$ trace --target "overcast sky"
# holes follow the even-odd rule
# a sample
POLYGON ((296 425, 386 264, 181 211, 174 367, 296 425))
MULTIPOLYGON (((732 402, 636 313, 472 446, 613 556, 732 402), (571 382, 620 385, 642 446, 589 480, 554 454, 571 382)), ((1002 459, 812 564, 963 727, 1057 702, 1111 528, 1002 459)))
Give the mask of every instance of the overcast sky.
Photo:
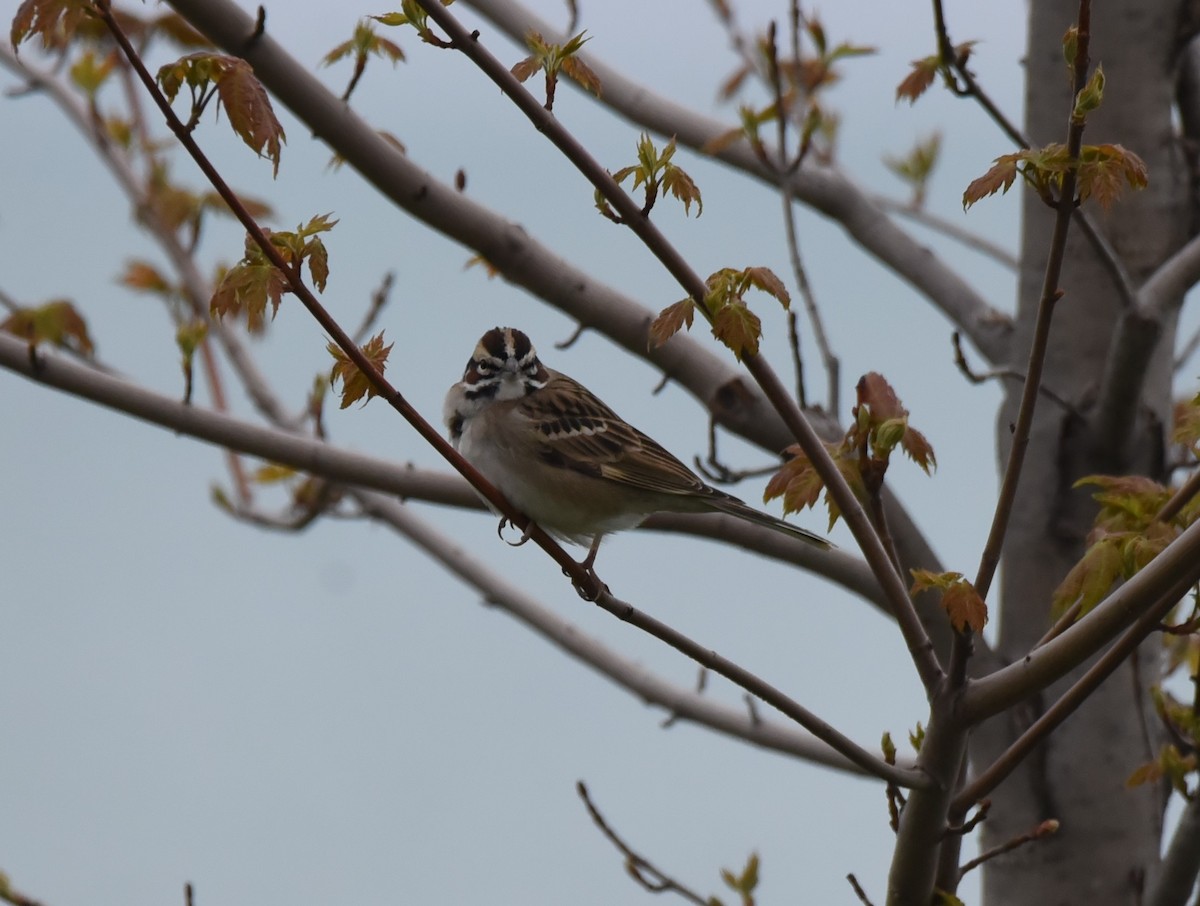
MULTIPOLYGON (((202 906, 277 903, 649 903, 575 797, 582 778, 613 825, 656 865, 705 894, 723 895, 717 871, 761 854, 761 903, 852 903, 848 871, 882 902, 891 841, 883 789, 686 726, 675 726, 495 610, 384 527, 331 520, 293 537, 236 524, 210 504, 210 487, 229 484, 220 451, 0 373, 0 508, 6 529, 0 552, 0 867, 18 888, 52 906, 177 904, 190 880, 202 906)), ((705 415, 676 387, 652 396, 658 375, 593 334, 558 352, 573 324, 520 290, 464 266, 471 252, 427 231, 348 172, 328 169, 329 152, 282 110, 289 138, 278 178, 210 115, 198 133, 237 188, 273 204, 278 229, 333 211, 327 303, 344 324, 355 325, 384 272, 396 271, 394 298, 381 323, 395 344, 388 375, 432 421, 482 331, 501 323, 525 328, 550 366, 570 373, 686 460, 705 449, 705 415)), ((634 531, 608 542, 599 562, 614 592, 754 670, 872 749, 886 730, 902 741, 926 709, 898 632, 872 609, 814 578, 703 543, 634 531)), ((164 259, 131 225, 129 207, 90 150, 44 97, 24 95, 0 99, 0 288, 27 305, 69 296, 85 311, 102 360, 168 395, 182 392, 170 321, 154 303, 115 284, 127 259, 164 259)), ((361 115, 402 139, 412 157, 447 182, 462 167, 470 196, 498 210, 586 271, 658 309, 683 295, 647 252, 592 210, 592 190, 466 60, 390 30, 409 58, 397 68, 373 62, 353 100, 361 115)), ((844 373, 843 401, 863 371, 884 372, 938 452, 935 477, 898 462, 894 482, 950 569, 973 571, 985 536, 994 489, 994 388, 968 386, 951 363, 950 325, 819 216, 801 216, 801 246, 844 373)), ((961 189, 1010 146, 973 105, 935 92, 912 108, 892 102, 909 61, 933 52, 928 4, 845 0, 817 9, 832 40, 877 46, 878 55, 848 62, 832 98, 843 119, 839 162, 863 184, 902 199, 905 190, 880 162, 941 128, 944 160, 931 188, 931 209, 1012 249, 1015 245, 1017 193, 961 213, 961 189)), ((591 53, 694 109, 735 120, 715 90, 737 64, 706 3, 582 2, 591 53)), ((776 197, 682 150, 677 157, 705 194, 698 221, 665 208, 655 216, 699 272, 760 263, 789 274, 776 197)), ((494 518, 412 508, 589 633, 675 682, 691 685, 696 666, 581 601, 533 545, 513 550, 496 539, 494 518)), ((948 2, 954 39, 981 39, 972 62, 1002 108, 1020 118, 1021 7, 948 2)), ((277 392, 296 408, 327 360, 321 332, 298 306, 286 302, 265 340, 252 344, 277 392)), ((267 31, 312 66, 376 7, 311 0, 267 0, 267 31)), ((383 404, 328 413, 331 439, 373 454, 440 468, 437 457, 383 404)), ((632 162, 638 133, 571 88, 560 93, 555 112, 612 170, 632 162)), ((996 308, 1012 310, 1012 275, 938 237, 926 236, 996 308)), ((239 257, 242 236, 229 224, 208 231, 200 256, 207 266, 239 257)), ((452 7, 506 61, 524 54, 460 3, 452 7)), ((763 305, 767 354, 785 371, 784 319, 763 305)), ((739 3, 747 28, 786 15, 786 2, 739 3)), ((728 440, 721 451, 734 466, 763 464, 762 453, 728 440)), ((339 94, 350 74, 343 64, 319 74, 339 94)), ((565 23, 563 3, 531 3, 545 18, 565 23)), ((199 188, 199 175, 179 156, 175 178, 199 188)), ((738 703, 739 690, 712 679, 711 696, 738 703)), ((824 515, 807 513, 799 521, 823 532, 824 515)), ((754 502, 762 485, 736 490, 754 502)))

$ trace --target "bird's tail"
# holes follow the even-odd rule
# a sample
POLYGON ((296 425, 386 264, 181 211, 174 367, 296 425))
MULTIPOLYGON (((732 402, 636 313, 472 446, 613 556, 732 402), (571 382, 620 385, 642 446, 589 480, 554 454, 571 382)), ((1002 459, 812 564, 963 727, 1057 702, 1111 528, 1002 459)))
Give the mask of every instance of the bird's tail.
POLYGON ((753 508, 739 499, 731 496, 722 496, 709 499, 714 508, 752 523, 773 529, 827 550, 833 546, 828 540, 821 536, 798 526, 753 508))

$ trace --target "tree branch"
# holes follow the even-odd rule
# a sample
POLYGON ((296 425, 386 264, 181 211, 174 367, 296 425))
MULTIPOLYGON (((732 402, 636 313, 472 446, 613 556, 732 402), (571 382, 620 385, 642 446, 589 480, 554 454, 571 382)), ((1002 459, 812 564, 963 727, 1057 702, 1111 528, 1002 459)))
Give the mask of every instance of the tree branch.
POLYGON ((625 857, 626 870, 643 888, 652 893, 672 892, 699 906, 710 906, 712 899, 704 897, 665 874, 646 859, 634 851, 609 825, 591 799, 585 784, 580 780, 577 784, 577 792, 584 803, 593 821, 604 835, 625 857))
MULTIPOLYGON (((264 33, 248 43, 256 24, 230 0, 169 0, 174 8, 218 46, 249 61, 266 87, 303 122, 384 195, 434 229, 474 249, 508 279, 650 363, 690 392, 722 426, 776 454, 791 442, 790 434, 762 394, 725 360, 694 339, 679 335, 661 347, 648 350, 647 329, 655 313, 573 266, 530 237, 525 230, 432 177, 386 141, 264 33)), ((889 497, 889 518, 907 562, 939 570, 939 559, 910 516, 893 497, 889 497)), ((949 296, 963 299, 962 287, 946 289, 949 296)), ((864 210, 864 229, 871 219, 864 210)))
MULTIPOLYGON (((293 466, 306 472, 406 497, 418 497, 458 506, 479 506, 468 486, 449 476, 424 472, 348 451, 340 451, 319 440, 242 423, 230 417, 177 402, 57 356, 39 355, 32 365, 27 343, 0 333, 0 366, 32 379, 186 434, 293 466)), ((910 768, 890 766, 745 669, 606 593, 596 603, 617 617, 649 633, 779 709, 846 757, 840 758, 810 741, 764 721, 751 721, 744 715, 660 686, 661 703, 677 715, 734 735, 747 731, 746 740, 760 746, 812 756, 821 763, 851 771, 851 764, 868 773, 907 787, 924 782, 924 775, 910 768)), ((560 644, 574 653, 572 638, 578 633, 566 629, 560 644)), ((376 514, 386 512, 381 500, 370 504, 376 514)), ((598 669, 600 658, 593 655, 583 659, 598 669)), ((630 690, 649 697, 648 686, 630 690)), ((488 585, 484 593, 495 592, 498 586, 488 585)), ((622 676, 610 677, 625 686, 622 676)), ((445 540, 445 548, 459 547, 445 540)))
MULTIPOLYGON (((621 218, 705 312, 706 283, 610 175, 530 92, 437 0, 415 0, 449 37, 455 48, 479 67, 606 199, 621 218)), ((930 692, 943 675, 931 643, 913 607, 904 583, 892 565, 887 552, 859 501, 806 418, 762 356, 744 350, 742 360, 822 478, 889 599, 895 617, 925 689, 930 692)))
MULTIPOLYGON (((485 505, 465 481, 453 474, 426 470, 340 448, 320 439, 280 429, 255 425, 232 416, 180 402, 98 369, 73 363, 63 356, 40 353, 35 366, 31 366, 28 345, 16 338, 0 332, 0 366, 32 380, 172 431, 342 484, 436 504, 483 511, 485 505)), ((840 549, 825 550, 730 517, 666 513, 653 515, 644 523, 647 529, 712 538, 778 560, 798 565, 847 589, 886 609, 885 600, 866 563, 840 549)))
POLYGON ((744 708, 725 705, 695 691, 668 682, 634 661, 627 659, 541 603, 522 588, 504 579, 468 553, 460 542, 441 533, 403 504, 383 494, 361 490, 350 491, 366 513, 392 527, 457 577, 480 592, 486 602, 508 614, 560 649, 648 704, 667 709, 673 721, 688 721, 763 748, 796 756, 810 762, 852 773, 863 771, 826 744, 789 725, 751 716, 744 708))
POLYGON ((1200 799, 1193 798, 1184 808, 1161 863, 1157 877, 1144 901, 1145 906, 1184 906, 1188 903, 1200 872, 1200 799))
POLYGON ((1161 621, 1193 584, 1195 580, 1178 582, 1145 611, 1103 655, 993 762, 956 796, 950 811, 963 813, 990 793, 1028 756, 1030 752, 1093 694, 1098 686, 1114 672, 1149 634, 1157 629, 1161 621))
POLYGON ((1186 588, 1200 581, 1200 521, 1191 525, 1152 561, 1072 626, 1015 662, 975 681, 965 690, 960 709, 961 718, 974 725, 1051 684, 1100 651, 1147 610, 1154 607, 1179 584, 1186 588))
MULTIPOLYGON (((986 600, 1000 557, 1028 445, 1045 362, 1054 307, 1062 294, 1059 283, 1065 257, 1067 236, 1076 206, 1077 167, 1069 166, 1062 176, 1056 214, 1030 350, 1025 382, 1017 416, 1007 465, 1004 473, 992 523, 974 584, 981 598, 986 600)), ((1072 100, 1085 88, 1090 63, 1088 52, 1090 36, 1090 0, 1079 0, 1077 49, 1074 62, 1072 100)), ((1071 163, 1078 163, 1085 121, 1071 112, 1067 133, 1067 156, 1071 163)))
MULTIPOLYGON (((713 157, 770 185, 786 187, 793 196, 839 223, 858 245, 924 295, 962 331, 992 365, 1007 360, 1012 329, 1010 318, 992 307, 960 277, 886 216, 870 197, 843 174, 832 168, 811 166, 783 175, 764 165, 743 141, 720 151, 713 157)), ((704 116, 658 95, 587 53, 579 55, 597 75, 604 89, 599 102, 636 124, 664 136, 675 136, 678 143, 708 155, 703 149, 711 141, 727 132, 729 124, 704 116)), ((552 42, 564 39, 559 30, 512 0, 465 0, 472 7, 522 46, 527 32, 536 30, 552 42)))

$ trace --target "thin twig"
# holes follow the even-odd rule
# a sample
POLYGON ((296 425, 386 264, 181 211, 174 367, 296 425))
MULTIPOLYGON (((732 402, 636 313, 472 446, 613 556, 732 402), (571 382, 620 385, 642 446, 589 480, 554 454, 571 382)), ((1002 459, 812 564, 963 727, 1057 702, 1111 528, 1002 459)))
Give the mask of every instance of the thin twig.
POLYGON ((581 595, 590 599, 599 595, 604 585, 597 575, 576 561, 542 529, 513 507, 477 469, 465 460, 380 372, 302 281, 297 270, 287 262, 208 159, 175 113, 112 13, 110 0, 95 0, 97 10, 165 118, 171 130, 271 263, 286 279, 288 286, 328 335, 368 379, 374 388, 427 442, 480 492, 494 508, 524 532, 556 562, 572 580, 581 595))
POLYGON ((960 878, 972 870, 992 859, 1010 852, 1026 844, 1044 838, 1058 831, 1059 824, 1057 820, 1049 819, 1042 822, 1031 831, 1018 835, 1005 843, 983 853, 963 865, 959 873, 960 878))
POLYGON ((1054 623, 1033 646, 1031 650, 1036 650, 1060 635, 1076 622, 1082 608, 1082 599, 1074 602, 1054 623))
POLYGON ((1007 269, 1015 271, 1019 266, 1019 259, 1007 249, 989 240, 923 208, 916 208, 910 203, 898 201, 887 196, 877 194, 871 196, 871 201, 885 212, 899 215, 959 243, 964 246, 989 258, 1007 269))
MULTIPOLYGON (((905 582, 893 567, 888 554, 859 501, 815 431, 765 360, 759 354, 743 351, 743 363, 811 461, 828 489, 889 599, 896 620, 925 689, 932 690, 943 675, 933 647, 909 597, 905 582)), ((608 170, 595 160, 567 129, 524 87, 500 61, 437 0, 415 0, 450 37, 453 45, 479 67, 559 150, 587 178, 692 298, 698 300, 701 312, 707 289, 705 282, 650 220, 641 215, 640 206, 614 181, 608 170)))
POLYGON ((675 893, 698 906, 707 906, 711 902, 663 872, 629 846, 607 822, 592 800, 584 782, 577 781, 577 793, 583 801, 594 823, 611 843, 624 855, 626 868, 631 877, 647 890, 653 893, 675 893))
POLYGON ((557 341, 553 344, 555 349, 560 350, 567 350, 575 344, 587 329, 587 324, 579 323, 570 335, 565 339, 561 341, 557 341))
MULTIPOLYGON (((1062 177, 1061 188, 1030 351, 1025 382, 1007 463, 990 531, 983 551, 974 585, 981 598, 986 599, 997 567, 1012 511, 1028 445, 1045 362, 1054 308, 1062 293, 1059 283, 1066 252, 1066 242, 1076 202, 1077 167, 1069 165, 1062 177)), ((1088 53, 1090 41, 1090 0, 1079 0, 1078 41, 1074 66, 1072 98, 1076 97, 1086 84, 1090 62, 1088 53)), ((1084 122, 1071 114, 1067 136, 1067 158, 1073 164, 1079 160, 1084 122)))
POLYGON ((861 903, 865 906, 873 906, 870 900, 853 873, 849 873, 846 877, 856 895, 861 903))
MULTIPOLYGON (((954 350, 954 363, 959 370, 972 384, 979 385, 993 379, 1004 379, 1013 380, 1023 384, 1027 379, 1026 375, 1014 369, 993 369, 983 372, 975 371, 967 361, 962 345, 960 332, 956 330, 952 334, 952 342, 954 350)), ((1038 392, 1070 413, 1077 414, 1077 409, 1069 402, 1047 387, 1041 385, 1038 392)))
POLYGON ((1200 492, 1200 468, 1198 468, 1174 493, 1155 516, 1156 521, 1169 522, 1200 492))
MULTIPOLYGON (((1005 134, 1023 149, 1032 148, 1031 143, 1023 133, 998 107, 980 85, 968 67, 967 60, 956 54, 949 36, 941 0, 933 0, 935 23, 939 52, 947 72, 961 80, 962 84, 950 83, 951 90, 959 96, 974 98, 1005 134)), ((1077 206, 1072 212, 1072 216, 1114 280, 1125 308, 1134 308, 1139 294, 1134 280, 1115 249, 1097 226, 1088 211, 1077 206)), ((1073 99, 1081 86, 1076 84, 1072 93, 1073 99)))
POLYGON ((384 274, 379 285, 372 294, 368 309, 364 316, 362 321, 352 335, 354 343, 360 345, 368 339, 370 333, 389 300, 395 279, 395 271, 389 271, 384 274))

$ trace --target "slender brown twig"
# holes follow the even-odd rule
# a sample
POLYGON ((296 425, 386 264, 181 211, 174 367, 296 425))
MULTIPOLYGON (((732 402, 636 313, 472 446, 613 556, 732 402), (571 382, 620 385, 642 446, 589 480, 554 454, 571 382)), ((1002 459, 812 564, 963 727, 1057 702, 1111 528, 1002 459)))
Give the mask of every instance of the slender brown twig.
MULTIPOLYGON (((903 579, 892 566, 890 558, 865 511, 818 436, 770 366, 760 355, 747 350, 742 352, 743 363, 806 454, 840 508, 844 518, 889 599, 896 620, 924 687, 931 690, 943 675, 933 647, 909 597, 903 579)), ((707 289, 704 281, 650 220, 642 215, 640 206, 614 181, 608 170, 595 160, 569 131, 524 87, 500 61, 437 0, 415 0, 449 37, 453 45, 485 73, 563 154, 583 174, 694 300, 701 312, 707 289)))
POLYGON ((586 784, 578 780, 576 789, 594 823, 604 835, 624 856, 626 870, 634 880, 651 893, 674 893, 699 906, 709 906, 711 901, 682 884, 659 869, 631 848, 608 823, 590 797, 586 784))
MULTIPOLYGON (((108 0, 98 0, 101 16, 138 73, 176 135, 273 265, 288 279, 289 286, 326 332, 364 373, 380 393, 411 425, 505 516, 550 554, 570 577, 580 593, 611 614, 639 628, 726 677, 796 721, 833 747, 870 773, 911 787, 929 782, 922 772, 890 767, 764 680, 655 618, 614 597, 594 573, 587 571, 538 527, 512 508, 505 499, 430 426, 401 394, 387 382, 300 279, 298 273, 280 255, 177 118, 111 13, 108 0)), ((448 33, 456 45, 474 40, 450 17, 448 33)), ((633 203, 621 191, 615 190, 623 202, 633 203)), ((441 4, 433 4, 441 12, 441 4)))
POLYGON ((1026 844, 1043 838, 1057 832, 1059 825, 1058 821, 1051 819, 1040 822, 1032 831, 1021 834, 965 863, 959 871, 960 878, 972 870, 990 860, 1014 850, 1026 844))
MULTIPOLYGON (((1031 143, 1021 130, 1004 114, 978 82, 968 67, 967 60, 955 52, 949 36, 941 0, 933 0, 938 47, 950 88, 956 95, 975 99, 987 114, 1008 137, 1023 149, 1032 148, 1031 143), (962 80, 960 86, 954 79, 962 80)), ((1114 280, 1126 308, 1134 308, 1138 296, 1138 291, 1133 279, 1114 247, 1103 234, 1087 211, 1078 207, 1071 213, 1081 230, 1114 280)), ((1078 92, 1078 85, 1072 97, 1078 92)))
MULTIPOLYGON (((1025 381, 1011 444, 1008 462, 1003 477, 991 528, 985 545, 974 585, 980 596, 986 600, 997 567, 1012 511, 1027 449, 1042 377, 1055 305, 1063 294, 1059 283, 1066 252, 1066 241, 1076 203, 1077 168, 1069 165, 1062 177, 1056 215, 1035 323, 1025 381)), ((1086 84, 1090 62, 1088 52, 1090 41, 1090 0, 1079 0, 1077 52, 1074 62, 1072 98, 1076 97, 1086 84)), ((1072 113, 1068 127, 1067 142, 1068 162, 1078 162, 1085 122, 1072 113)))
POLYGON ((1191 500, 1200 492, 1200 468, 1198 468, 1174 493, 1156 515, 1156 521, 1167 522, 1173 519, 1182 509, 1191 500))
POLYGON ((110 0, 95 0, 96 9, 166 120, 170 129, 267 258, 287 280, 289 288, 337 345, 368 379, 374 388, 420 435, 482 494, 495 509, 506 517, 558 563, 585 597, 594 598, 605 587, 600 579, 576 561, 542 529, 513 507, 478 470, 465 460, 380 372, 307 287, 296 269, 285 260, 194 140, 189 129, 176 115, 113 14, 110 0))
POLYGON ((853 873, 849 873, 846 877, 858 899, 865 906, 873 906, 870 900, 853 873))

